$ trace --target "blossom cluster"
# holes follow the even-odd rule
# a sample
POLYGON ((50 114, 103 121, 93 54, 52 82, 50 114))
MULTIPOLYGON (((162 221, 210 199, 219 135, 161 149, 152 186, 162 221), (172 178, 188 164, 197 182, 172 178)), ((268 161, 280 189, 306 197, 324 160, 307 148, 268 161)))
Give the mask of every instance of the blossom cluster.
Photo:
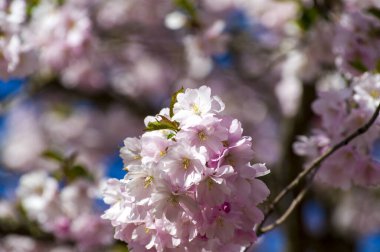
POLYGON ((51 176, 49 172, 42 170, 38 170, 24 174, 20 179, 19 185, 17 189, 17 198, 21 207, 25 212, 28 220, 36 222, 43 231, 51 234, 59 241, 71 242, 75 244, 78 251, 93 251, 94 248, 99 248, 107 246, 113 243, 112 234, 112 230, 108 224, 99 218, 99 213, 93 209, 93 202, 97 195, 99 186, 95 183, 86 179, 79 178, 68 184, 63 184, 62 181, 51 176))
POLYGON ((242 247, 247 246, 256 239, 254 228, 263 218, 262 212, 256 206, 268 196, 269 191, 265 184, 256 178, 269 172, 263 163, 250 164, 253 154, 250 137, 242 136, 243 131, 239 120, 220 114, 224 109, 224 103, 216 96, 211 96, 211 89, 203 85, 198 89, 187 89, 173 97, 172 107, 163 109, 156 117, 149 116, 144 120, 148 130, 139 138, 126 138, 121 149, 121 156, 124 161, 124 169, 128 171, 123 180, 110 179, 104 191, 104 201, 111 206, 102 217, 111 221, 116 230, 115 238, 127 242, 132 251, 239 251, 242 247))
POLYGON ((25 0, 15 0, 13 1, 1 1, 0 6, 0 27, 1 31, 0 46, 1 59, 0 60, 0 75, 2 79, 6 79, 12 76, 24 76, 31 73, 35 70, 35 66, 32 62, 36 59, 33 49, 33 43, 28 39, 30 38, 28 32, 23 29, 23 25, 26 21, 27 17, 27 4, 25 0))
MULTIPOLYGON (((255 155, 270 166, 277 167, 279 175, 294 166, 282 166, 284 142, 294 131, 283 130, 285 121, 297 121, 312 90, 316 89, 320 93, 312 108, 321 120, 311 120, 293 128, 305 130, 315 122, 318 128, 311 137, 301 136, 294 147, 298 154, 307 156, 311 160, 361 126, 370 118, 379 99, 378 83, 380 68, 380 2, 376 0, 344 0, 340 1, 212 0, 141 1, 137 0, 1 0, 0 5, 0 80, 0 102, 0 230, 6 235, 0 238, 0 251, 62 251, 61 245, 68 251, 119 250, 120 243, 110 238, 113 234, 111 224, 99 218, 106 206, 97 199, 99 187, 106 178, 124 176, 117 153, 120 140, 127 135, 133 136, 142 130, 142 117, 157 110, 172 90, 178 89, 177 82, 196 89, 199 83, 207 82, 215 93, 223 93, 230 114, 239 115, 247 135, 255 134, 255 155), (50 162, 41 154, 47 150, 77 154, 77 159, 96 180, 92 182, 81 176, 68 184, 55 176, 64 169, 50 162), (12 235, 19 225, 25 225, 49 233, 59 244, 30 237, 12 235), (337 81, 326 81, 330 75, 345 77, 337 81), (325 92, 326 86, 339 88, 325 92)), ((243 136, 240 121, 222 115, 223 103, 203 87, 198 90, 180 92, 172 106, 145 120, 147 130, 140 138, 126 138, 122 154, 128 174, 121 180, 111 179, 108 185, 105 200, 113 206, 105 215, 116 227, 116 237, 138 251, 175 250, 235 251, 255 240, 252 228, 263 217, 256 207, 268 193, 266 186, 254 178, 267 172, 262 164, 248 165, 252 155, 250 138, 243 136)), ((367 132, 326 160, 316 175, 317 180, 332 186, 346 189, 353 185, 372 186, 380 183, 378 121, 367 132)), ((333 198, 340 216, 352 227, 365 230, 376 228, 376 216, 367 213, 376 208, 375 197, 352 196, 354 200, 347 205, 343 199, 342 207, 352 213, 341 214, 340 202, 333 198), (362 211, 363 200, 371 206, 362 211)), ((316 194, 326 194, 317 187, 316 194)))
MULTIPOLYGON (((374 113, 377 106, 380 102, 380 75, 374 75, 366 73, 361 76, 354 78, 350 86, 322 92, 319 93, 319 98, 313 103, 312 107, 314 111, 321 119, 321 128, 315 131, 311 137, 300 136, 298 140, 294 145, 294 149, 297 154, 307 156, 310 158, 316 158, 330 147, 336 144, 363 125, 367 123, 374 113)), ((380 184, 380 162, 379 158, 376 154, 377 143, 380 135, 380 120, 378 117, 373 126, 364 134, 347 145, 337 151, 332 158, 325 161, 321 166, 316 176, 319 181, 326 183, 332 186, 347 189, 353 184, 364 186, 374 186, 380 184)))
POLYGON ((0 129, 2 136, 0 143, 1 153, 0 158, 3 166, 8 169, 0 169, 0 178, 2 186, 0 193, 0 221, 1 225, 10 221, 10 227, 28 226, 48 234, 55 239, 55 243, 32 239, 32 235, 19 237, 14 248, 10 243, 14 238, 11 234, 0 238, 0 251, 18 251, 23 248, 21 240, 29 240, 24 251, 32 252, 41 251, 51 251, 55 248, 59 251, 73 251, 88 252, 96 250, 110 251, 115 242, 112 228, 107 221, 101 219, 100 216, 106 206, 100 198, 100 189, 105 181, 105 176, 116 176, 111 170, 112 164, 117 157, 115 147, 126 132, 123 125, 129 124, 128 134, 135 134, 139 131, 130 114, 115 104, 104 110, 100 111, 92 104, 79 104, 67 97, 56 96, 52 99, 45 96, 30 102, 25 102, 17 104, 8 109, 7 113, 1 118, 2 122, 0 129), (70 182, 62 175, 64 163, 58 160, 71 153, 76 153, 75 164, 79 164, 85 168, 86 172, 79 170, 70 175, 70 182), (41 154, 47 151, 54 151, 53 159, 41 154), (59 250, 64 244, 67 249, 59 250), (91 174, 91 179, 87 179, 87 174, 91 174))
POLYGON ((379 70, 380 42, 380 36, 378 32, 380 28, 379 16, 375 15, 377 8, 373 7, 360 8, 347 6, 348 10, 342 14, 337 25, 333 43, 334 51, 337 56, 335 60, 338 67, 345 74, 350 77, 353 76, 358 76, 362 73, 368 71, 379 70))
MULTIPOLYGON (((0 5, 0 15, 17 24, 17 32, 12 31, 10 36, 5 36, 5 41, 12 41, 8 38, 17 38, 18 43, 9 44, 11 51, 0 46, 0 50, 5 56, 6 61, 0 66, 0 77, 3 79, 28 76, 33 72, 34 76, 47 78, 56 77, 66 87, 95 91, 109 88, 124 95, 135 96, 157 96, 157 91, 162 90, 168 91, 166 83, 172 83, 176 77, 175 72, 164 71, 168 67, 177 66, 186 68, 184 79, 203 78, 209 75, 215 67, 227 67, 231 64, 228 43, 240 32, 248 34, 247 39, 269 50, 278 45, 283 34, 283 26, 296 14, 296 5, 292 3, 281 3, 271 0, 264 3, 259 0, 249 2, 229 1, 221 3, 205 0, 201 0, 202 4, 190 3, 186 8, 178 2, 173 3, 161 0, 149 4, 138 1, 111 0, 107 1, 89 0, 73 0, 57 1, 43 0, 37 1, 16 0, 3 2, 4 9, 0 5), (178 64, 178 57, 167 53, 168 43, 174 55, 180 54, 183 61, 178 64), (144 43, 151 37, 160 38, 160 43, 144 43), (195 7, 200 14, 195 16, 188 15, 195 7), (149 69, 149 75, 145 74, 145 69, 149 69)), ((257 65, 258 53, 244 60, 257 65)), ((4 26, 10 27, 8 20, 4 26)))

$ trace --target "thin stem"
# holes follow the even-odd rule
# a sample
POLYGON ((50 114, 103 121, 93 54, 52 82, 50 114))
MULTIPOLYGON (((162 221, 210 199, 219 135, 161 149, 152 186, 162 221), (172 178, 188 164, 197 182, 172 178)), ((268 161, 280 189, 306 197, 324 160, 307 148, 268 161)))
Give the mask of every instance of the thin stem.
POLYGON ((380 111, 380 103, 376 109, 374 113, 370 119, 366 124, 359 128, 353 133, 349 135, 341 141, 332 147, 322 155, 314 160, 309 167, 304 170, 287 186, 278 194, 270 205, 266 213, 263 221, 258 227, 258 235, 260 235, 271 230, 286 220, 286 219, 294 209, 301 201, 305 195, 309 188, 312 181, 311 178, 309 185, 304 188, 300 193, 293 201, 285 213, 278 219, 272 224, 265 227, 262 227, 267 219, 281 199, 291 190, 298 185, 300 181, 313 171, 315 171, 314 176, 317 169, 322 163, 325 160, 338 150, 349 143, 354 139, 368 130, 376 120, 379 115, 380 111))
POLYGON ((297 196, 291 203, 290 205, 283 215, 280 217, 273 223, 269 225, 263 227, 258 230, 258 236, 260 236, 262 234, 270 231, 279 225, 283 223, 298 205, 299 205, 310 188, 310 185, 312 184, 309 184, 304 188, 302 190, 297 196))
POLYGON ((277 219, 274 223, 258 229, 258 236, 259 236, 264 233, 268 232, 275 228, 277 226, 281 224, 286 220, 296 207, 300 204, 307 193, 311 187, 312 183, 313 180, 318 170, 318 169, 319 168, 315 169, 306 186, 299 193, 296 198, 292 201, 290 205, 283 215, 277 219))

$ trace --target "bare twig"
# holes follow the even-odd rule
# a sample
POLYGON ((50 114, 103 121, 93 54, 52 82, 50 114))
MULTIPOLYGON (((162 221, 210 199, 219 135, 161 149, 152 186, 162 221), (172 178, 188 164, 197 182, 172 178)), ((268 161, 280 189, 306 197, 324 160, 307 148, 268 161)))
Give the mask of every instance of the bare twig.
MULTIPOLYGON (((302 200, 310 188, 314 177, 317 172, 317 170, 322 163, 324 161, 334 153, 341 148, 349 143, 354 139, 359 136, 365 133, 374 123, 379 115, 380 111, 380 102, 372 116, 366 124, 359 128, 354 132, 329 149, 323 154, 314 160, 309 167, 304 170, 287 186, 278 194, 270 205, 265 215, 264 219, 258 227, 257 230, 257 235, 259 236, 265 233, 270 231, 276 227, 284 222, 290 215, 293 211, 302 201, 302 200), (271 224, 264 226, 265 222, 271 214, 276 206, 285 195, 298 185, 300 181, 313 171, 314 172, 308 183, 291 203, 290 205, 283 215, 282 215, 276 220, 271 224)), ((244 251, 248 251, 250 247, 249 245, 244 251)))
MULTIPOLYGON (((354 139, 359 136, 365 133, 373 124, 376 120, 379 115, 380 111, 380 103, 376 109, 374 113, 370 119, 366 124, 359 128, 354 132, 332 147, 322 155, 314 160, 309 167, 304 170, 287 186, 279 193, 270 205, 265 215, 263 222, 258 226, 257 231, 259 236, 273 229, 284 222, 289 216, 292 212, 300 203, 310 188, 312 183, 311 183, 320 165, 329 157, 338 150, 349 143, 354 139), (265 222, 273 211, 276 206, 283 197, 295 187, 299 184, 300 181, 313 171, 314 172, 307 185, 297 196, 291 203, 290 205, 283 215, 277 219, 274 223, 264 226, 265 222)), ((244 251, 248 251, 249 247, 248 248, 244 251)))
POLYGON ((290 205, 283 215, 280 217, 273 223, 269 225, 263 227, 258 230, 258 235, 271 231, 273 229, 284 222, 287 218, 299 204, 303 199, 306 194, 310 188, 311 183, 304 188, 302 190, 297 196, 291 203, 290 205))
MULTIPOLYGON (((313 180, 318 170, 319 169, 315 169, 309 180, 307 184, 301 191, 297 196, 291 203, 287 210, 284 212, 282 216, 277 219, 274 223, 258 229, 258 236, 259 236, 264 233, 268 232, 275 228, 277 226, 281 224, 286 220, 296 207, 300 204, 307 193, 311 187, 312 183, 313 180)), ((265 221, 261 222, 264 223, 264 222, 265 221)))

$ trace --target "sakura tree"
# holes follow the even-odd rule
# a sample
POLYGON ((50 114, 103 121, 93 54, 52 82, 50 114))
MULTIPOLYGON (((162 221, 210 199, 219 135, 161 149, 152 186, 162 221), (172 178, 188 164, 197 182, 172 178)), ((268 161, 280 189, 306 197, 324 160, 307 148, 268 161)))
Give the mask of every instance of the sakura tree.
POLYGON ((0 251, 294 251, 364 251, 365 237, 377 236, 380 232, 378 187, 380 180, 380 2, 375 0, 265 0, 242 1, 238 0, 0 0, 0 244, 0 251))

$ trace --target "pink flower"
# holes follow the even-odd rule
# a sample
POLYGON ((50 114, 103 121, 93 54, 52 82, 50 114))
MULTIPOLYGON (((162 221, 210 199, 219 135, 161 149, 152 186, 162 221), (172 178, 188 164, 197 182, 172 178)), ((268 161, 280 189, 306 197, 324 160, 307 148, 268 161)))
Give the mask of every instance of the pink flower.
POLYGON ((198 208, 197 203, 191 196, 185 188, 181 188, 174 185, 169 184, 169 182, 162 180, 160 184, 156 186, 156 191, 152 194, 150 200, 149 205, 152 209, 153 216, 158 219, 162 219, 163 215, 169 222, 176 222, 186 211, 190 217, 191 216, 197 214, 198 208))
POLYGON ((209 116, 212 116, 223 111, 225 106, 219 97, 215 96, 211 97, 211 88, 203 86, 198 89, 186 89, 185 93, 178 94, 177 98, 177 102, 174 106, 174 114, 173 119, 178 121, 185 127, 193 125, 197 125, 201 120, 209 116))
POLYGON ((202 171, 206 164, 207 153, 205 148, 203 146, 197 151, 195 147, 191 147, 181 143, 172 146, 170 150, 168 155, 166 155, 162 161, 164 165, 162 168, 169 177, 173 184, 184 188, 188 188, 193 185, 198 183, 202 178, 202 171))
POLYGON ((173 142, 169 140, 165 137, 160 134, 160 135, 156 134, 156 132, 148 132, 142 136, 141 141, 142 148, 141 153, 142 159, 142 163, 147 164, 150 162, 154 162, 156 163, 166 155, 167 153, 168 148, 173 142))
POLYGON ((212 96, 209 88, 203 86, 198 89, 188 89, 182 94, 177 94, 178 101, 174 105, 174 115, 170 117, 170 110, 166 108, 161 111, 159 116, 146 118, 144 123, 148 126, 153 123, 158 124, 165 116, 165 123, 179 124, 177 129, 169 128, 146 132, 139 138, 127 138, 120 153, 129 171, 121 181, 110 179, 104 192, 104 201, 111 205, 102 217, 109 220, 116 229, 115 238, 127 242, 130 248, 137 251, 236 251, 256 240, 254 226, 262 220, 263 215, 257 207, 268 195, 269 191, 265 184, 256 178, 269 172, 264 164, 250 164, 253 155, 251 138, 242 135, 243 131, 238 120, 221 115, 224 106, 220 99, 212 96))
POLYGON ((208 168, 206 167, 203 171, 204 177, 203 181, 199 183, 198 188, 197 186, 196 194, 198 201, 202 204, 213 206, 218 205, 224 202, 231 192, 231 189, 227 186, 226 182, 226 178, 234 174, 234 170, 232 166, 228 165, 224 165, 216 169, 212 168, 208 168))
POLYGON ((349 9, 340 17, 339 23, 336 29, 334 43, 334 51, 336 55, 336 63, 343 73, 350 77, 358 76, 367 71, 371 71, 376 69, 380 52, 379 49, 380 42, 378 34, 374 32, 380 28, 379 22, 376 17, 373 16, 365 11, 358 8, 353 8, 349 9))
POLYGON ((141 165, 141 140, 137 138, 126 138, 124 141, 124 146, 120 151, 120 155, 123 160, 125 167, 123 168, 128 169, 128 167, 141 165))
POLYGON ((200 147, 202 146, 206 147, 207 151, 211 154, 216 153, 220 153, 223 149, 223 141, 227 140, 227 129, 220 126, 220 120, 213 117, 209 117, 205 119, 198 122, 198 125, 194 125, 184 129, 177 133, 176 138, 182 141, 189 141, 192 146, 200 147))
MULTIPOLYGON (((315 159, 329 148, 357 130, 366 124, 372 116, 380 101, 380 75, 375 75, 366 73, 358 77, 354 78, 350 86, 339 90, 334 90, 318 94, 319 98, 313 103, 313 109, 317 114, 321 116, 321 128, 315 131, 311 137, 299 136, 297 142, 292 146, 298 155, 308 156, 309 160, 315 159)), ((331 158, 323 162, 316 176, 316 179, 331 186, 343 189, 349 189, 353 184, 364 186, 374 186, 380 184, 380 172, 379 165, 372 155, 375 142, 380 133, 379 124, 380 120, 378 117, 374 124, 363 134, 359 137, 353 140, 346 146, 337 151, 331 158)))

